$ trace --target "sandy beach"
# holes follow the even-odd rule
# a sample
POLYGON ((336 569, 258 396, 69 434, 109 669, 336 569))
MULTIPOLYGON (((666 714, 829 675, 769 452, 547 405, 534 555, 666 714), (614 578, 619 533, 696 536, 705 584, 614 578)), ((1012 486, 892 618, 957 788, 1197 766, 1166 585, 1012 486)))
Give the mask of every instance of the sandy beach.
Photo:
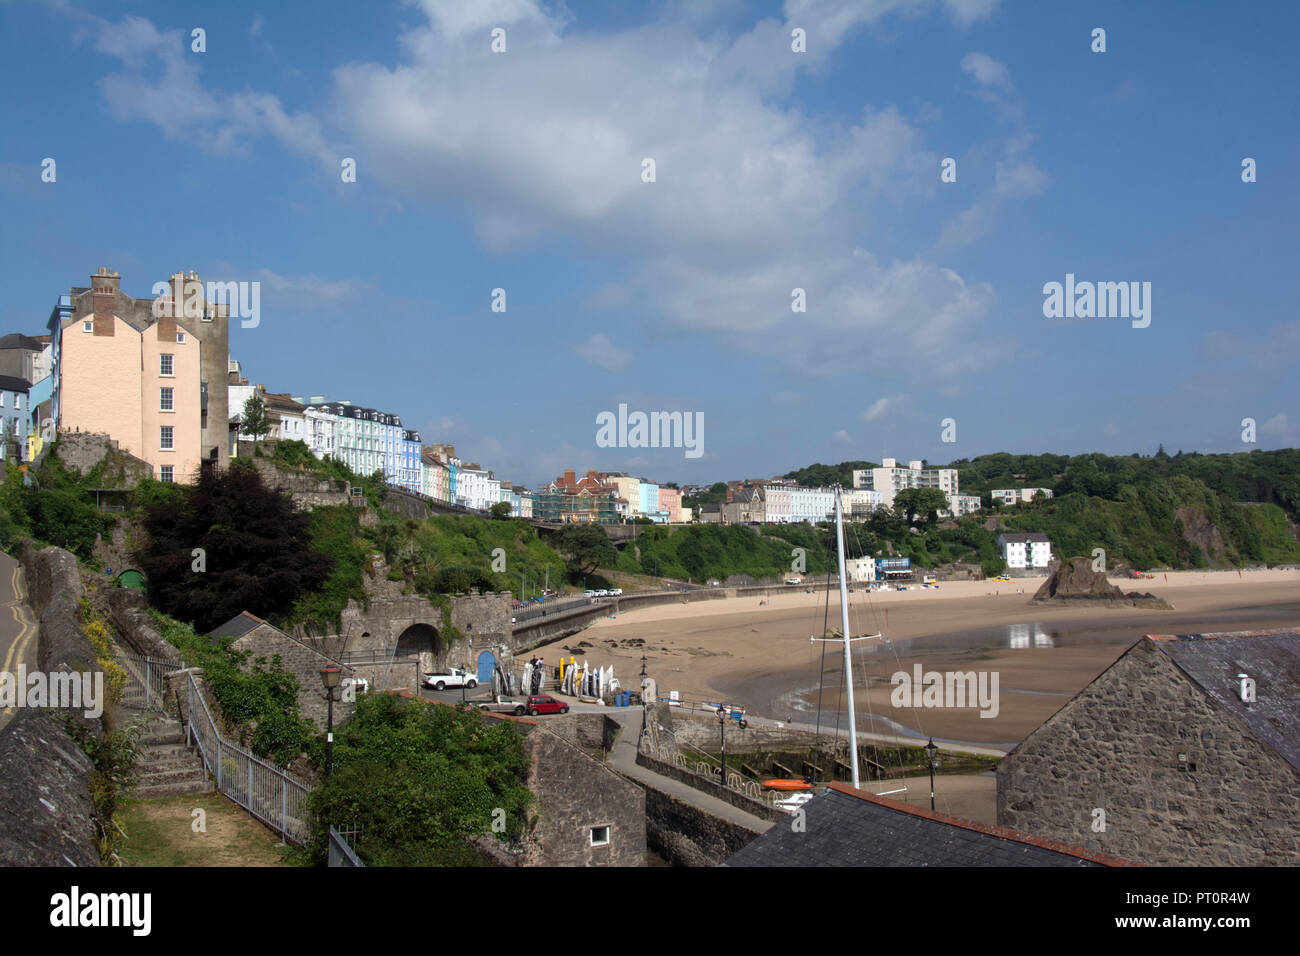
MULTIPOLYGON (((1172 611, 1113 608, 1033 607, 1027 603, 1044 579, 944 583, 939 589, 850 594, 850 631, 855 635, 883 634, 881 638, 856 642, 853 665, 860 730, 908 732, 950 743, 969 742, 1009 748, 1023 739, 1145 633, 1189 633, 1300 626, 1300 571, 1170 572, 1149 580, 1112 579, 1121 589, 1155 593, 1175 606, 1172 611), (974 671, 998 675, 998 707, 897 707, 891 702, 892 674, 912 674, 918 662, 925 672, 974 671)), ((791 588, 764 601, 751 597, 646 608, 599 620, 582 633, 547 646, 543 656, 557 659, 563 647, 597 665, 612 664, 626 686, 635 686, 643 653, 662 694, 675 689, 687 700, 728 700, 764 717, 810 723, 816 717, 819 680, 823 683, 823 720, 833 720, 841 692, 842 645, 810 642, 810 635, 822 636, 824 622, 839 629, 839 594, 791 588)))

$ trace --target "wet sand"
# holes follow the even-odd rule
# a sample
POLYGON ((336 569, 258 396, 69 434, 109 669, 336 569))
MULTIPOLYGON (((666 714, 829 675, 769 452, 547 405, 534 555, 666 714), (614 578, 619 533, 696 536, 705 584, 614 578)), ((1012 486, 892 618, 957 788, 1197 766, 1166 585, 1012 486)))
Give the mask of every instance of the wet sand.
MULTIPOLYGON (((1173 603, 1175 611, 1117 608, 1029 607, 1028 602, 1043 579, 1016 579, 1013 583, 961 582, 942 584, 940 589, 850 594, 850 631, 855 635, 882 633, 884 637, 855 643, 853 666, 859 729, 908 732, 946 744, 969 742, 1011 748, 1042 723, 1146 633, 1188 633, 1300 626, 1300 571, 1176 572, 1141 581, 1113 579, 1123 590, 1149 591, 1173 603), (926 671, 974 671, 998 675, 997 713, 978 707, 895 707, 891 701, 891 676, 901 671, 911 675, 916 662, 926 671)), ((779 592, 761 606, 757 597, 658 606, 599 620, 582 633, 545 647, 543 655, 552 660, 564 645, 597 665, 612 663, 624 686, 637 686, 642 653, 662 695, 676 689, 687 700, 724 700, 743 705, 757 715, 806 723, 816 720, 819 675, 825 648, 822 723, 833 726, 841 708, 842 644, 810 643, 809 636, 839 626, 839 596, 793 589, 779 592)))

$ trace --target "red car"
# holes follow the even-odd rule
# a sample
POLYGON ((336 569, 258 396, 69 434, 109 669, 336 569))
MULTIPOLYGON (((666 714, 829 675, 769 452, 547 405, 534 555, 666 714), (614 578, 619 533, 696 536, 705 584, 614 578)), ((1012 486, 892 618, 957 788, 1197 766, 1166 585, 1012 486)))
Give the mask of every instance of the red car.
POLYGON ((529 697, 527 705, 527 713, 531 716, 542 714, 568 714, 569 706, 547 695, 534 695, 529 697))

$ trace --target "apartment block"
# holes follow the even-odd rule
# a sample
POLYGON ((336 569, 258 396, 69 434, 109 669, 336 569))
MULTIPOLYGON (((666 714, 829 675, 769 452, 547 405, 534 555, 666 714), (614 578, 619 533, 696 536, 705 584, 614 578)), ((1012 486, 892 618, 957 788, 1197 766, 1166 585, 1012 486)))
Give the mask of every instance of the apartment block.
POLYGON ((1050 488, 1015 488, 1011 489, 993 489, 990 494, 994 501, 1000 502, 1003 506, 1011 506, 1031 502, 1038 492, 1042 492, 1045 498, 1052 498, 1054 493, 1050 488))
MULTIPOLYGON (((122 293, 117 272, 100 268, 87 287, 75 287, 55 305, 47 324, 51 337, 51 417, 56 430, 107 433, 125 451, 149 463, 160 481, 192 481, 197 475, 201 460, 224 466, 229 459, 228 368, 228 306, 201 301, 187 301, 183 310, 166 294, 153 298, 134 298, 122 293)), ((197 280, 195 273, 172 275, 173 284, 197 280)))
POLYGON ((893 508, 895 497, 899 491, 910 488, 931 488, 940 490, 950 499, 959 492, 957 469, 944 468, 926 469, 922 460, 911 460, 906 468, 900 467, 894 458, 884 458, 879 468, 853 470, 854 488, 874 490, 881 493, 883 506, 893 508))

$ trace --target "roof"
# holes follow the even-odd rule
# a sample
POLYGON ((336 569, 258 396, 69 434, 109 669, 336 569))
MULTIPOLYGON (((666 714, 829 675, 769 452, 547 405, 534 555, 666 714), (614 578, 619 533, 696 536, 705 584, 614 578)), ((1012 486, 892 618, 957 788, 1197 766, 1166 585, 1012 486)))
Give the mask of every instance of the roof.
POLYGON ((1147 635, 1150 640, 1210 698, 1240 719, 1259 740, 1274 750, 1296 769, 1300 769, 1300 632, 1268 630, 1264 631, 1171 635, 1147 635), (1239 675, 1244 673, 1255 681, 1256 701, 1248 705, 1241 700, 1239 675))
POLYGON ((1128 861, 1015 831, 938 813, 870 794, 841 783, 834 783, 803 806, 805 826, 801 832, 777 823, 725 862, 727 866, 926 866, 998 867, 1011 866, 1082 867, 1131 865, 1128 861))
POLYGON ((0 390, 26 393, 30 390, 31 386, 27 380, 20 377, 4 375, 0 375, 0 390))
POLYGON ((1031 533, 1004 533, 999 536, 999 541, 1006 541, 1012 543, 1028 543, 1033 542, 1050 543, 1050 540, 1046 534, 1042 533, 1033 532, 1031 533))
POLYGON ((0 350, 19 349, 34 351, 43 351, 46 343, 21 333, 11 333, 0 338, 0 350))
POLYGON ((227 636, 240 637, 258 626, 268 623, 245 610, 228 621, 211 631, 209 636, 215 640, 227 636))

